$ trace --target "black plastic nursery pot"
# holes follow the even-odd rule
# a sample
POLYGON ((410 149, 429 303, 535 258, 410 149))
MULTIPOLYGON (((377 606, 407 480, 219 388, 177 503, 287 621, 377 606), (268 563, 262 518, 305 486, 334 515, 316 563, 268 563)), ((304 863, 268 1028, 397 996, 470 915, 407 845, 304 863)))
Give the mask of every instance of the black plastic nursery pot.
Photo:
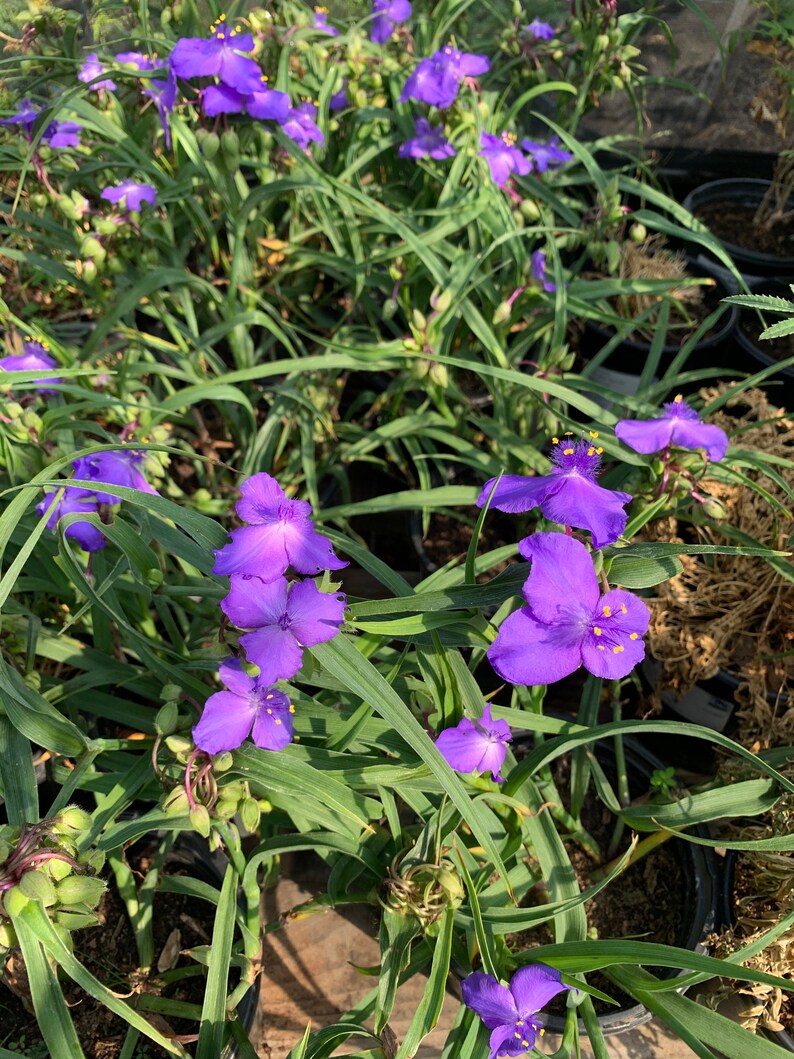
MULTIPOLYGON (((677 903, 682 913, 675 942, 677 947, 706 953, 703 939, 713 932, 717 924, 719 895, 721 891, 719 866, 713 848, 671 838, 662 846, 673 854, 680 869, 682 892, 677 903)), ((664 763, 637 741, 626 737, 624 747, 629 785, 633 797, 648 791, 652 773, 665 767, 664 763)), ((643 1005, 638 1003, 599 1015, 598 1022, 605 1036, 623 1033, 652 1020, 653 1014, 643 1005)), ((614 768, 615 757, 612 742, 601 741, 594 745, 596 757, 607 773, 614 768)), ((552 1033, 563 1033, 565 1018, 550 1013, 545 1019, 546 1028, 552 1033)), ((686 973, 672 968, 657 968, 653 971, 661 978, 672 979, 686 973)), ((709 838, 708 829, 701 824, 687 830, 698 838, 709 838)), ((618 886, 622 875, 608 886, 606 893, 618 886)), ((581 1019, 579 1025, 580 1036, 587 1033, 581 1019)), ((649 860, 655 855, 652 851, 647 855, 649 860)))
MULTIPOLYGON (((794 355, 794 334, 771 340, 763 340, 758 337, 764 328, 786 319, 778 313, 768 313, 761 317, 756 310, 742 307, 738 311, 735 334, 736 342, 746 358, 746 371, 754 373, 779 364, 785 359, 794 355)), ((770 395, 774 403, 791 408, 794 397, 794 364, 778 369, 763 385, 770 385, 770 395)), ((749 285, 752 294, 764 294, 778 296, 791 301, 793 297, 790 283, 777 280, 764 279, 749 285)))
MULTIPOLYGON (((732 177, 703 184, 685 197, 683 206, 709 226, 709 220, 716 215, 736 212, 737 216, 746 217, 747 229, 750 233, 753 216, 770 186, 770 181, 757 179, 732 177)), ((713 233, 719 238, 721 243, 743 275, 753 277, 767 276, 794 279, 794 240, 791 244, 791 252, 772 253, 759 249, 755 237, 750 234, 740 243, 713 233)))
MULTIPOLYGON (((602 362, 586 376, 597 384, 624 396, 634 396, 638 391, 643 370, 650 356, 651 340, 636 336, 621 339, 602 362)), ((708 370, 722 373, 725 369, 734 367, 735 360, 733 339, 737 316, 736 307, 730 307, 710 331, 700 338, 689 354, 681 371, 708 370)), ((607 343, 615 338, 615 331, 591 319, 586 319, 581 342, 581 353, 585 363, 595 357, 607 343)), ((714 286, 704 289, 704 302, 710 313, 717 308, 721 300, 731 293, 720 277, 705 267, 698 265, 697 272, 714 280, 714 286)), ((666 342, 662 347, 655 375, 654 382, 669 369, 686 339, 679 342, 666 342)), ((701 380, 678 386, 676 391, 686 394, 696 392, 704 384, 701 380)))

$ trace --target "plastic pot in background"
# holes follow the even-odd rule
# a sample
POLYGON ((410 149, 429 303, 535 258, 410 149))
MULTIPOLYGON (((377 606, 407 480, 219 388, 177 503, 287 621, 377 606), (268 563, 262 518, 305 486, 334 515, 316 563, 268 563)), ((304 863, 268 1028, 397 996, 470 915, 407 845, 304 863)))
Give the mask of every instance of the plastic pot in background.
MULTIPOLYGON (((685 197, 683 206, 709 227, 709 216, 712 211, 746 213, 748 228, 752 223, 753 216, 772 183, 766 180, 733 177, 703 184, 685 197)), ((770 253, 753 247, 751 236, 746 241, 749 245, 742 245, 730 239, 725 239, 717 232, 713 232, 739 269, 745 277, 777 277, 794 281, 794 239, 791 252, 783 254, 770 253)))
MULTIPOLYGON (((757 337, 765 328, 784 319, 779 313, 767 313, 763 322, 757 310, 741 307, 738 311, 735 334, 737 345, 746 356, 745 370, 754 373, 774 365, 778 365, 788 357, 794 356, 794 334, 777 339, 767 340, 757 337)), ((770 385, 770 393, 775 403, 791 408, 794 401, 794 364, 787 367, 782 367, 763 384, 770 385)), ((791 283, 772 279, 761 279, 750 285, 751 293, 777 296, 792 301, 791 283)))
MULTIPOLYGON (((676 943, 678 947, 704 953, 703 939, 716 929, 718 910, 718 899, 721 892, 719 867, 713 848, 671 838, 664 846, 674 852, 681 869, 683 888, 680 904, 681 918, 676 943)), ((630 789, 633 796, 648 790, 652 773, 665 768, 665 764, 636 740, 624 738, 623 742, 630 789)), ((643 1004, 635 1004, 630 1007, 600 1015, 597 1020, 605 1036, 623 1033, 651 1020, 654 1016, 643 1004)), ((597 759, 607 772, 614 767, 614 752, 611 741, 598 741, 594 747, 597 759)), ((546 1029, 559 1034, 564 1030, 565 1018, 550 1015, 545 1018, 546 1029)), ((687 973, 673 968, 661 968, 658 972, 660 978, 674 978, 687 973)), ((708 830, 704 825, 695 825, 687 831, 700 838, 710 838, 708 830)), ((580 1019, 579 1024, 580 1035, 587 1033, 580 1019)))

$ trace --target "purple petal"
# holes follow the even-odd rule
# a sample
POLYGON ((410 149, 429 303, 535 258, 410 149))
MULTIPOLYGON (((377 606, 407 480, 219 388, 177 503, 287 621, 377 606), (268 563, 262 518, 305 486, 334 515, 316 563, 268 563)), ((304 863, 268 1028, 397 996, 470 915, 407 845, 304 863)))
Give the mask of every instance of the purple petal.
POLYGON ((247 660, 257 665, 261 669, 256 681, 260 684, 265 685, 274 684, 279 680, 292 678, 301 668, 303 651, 290 631, 277 625, 270 625, 249 632, 238 639, 245 650, 247 660))
POLYGON ((490 63, 486 55, 482 55, 463 52, 461 55, 458 66, 462 76, 466 76, 475 77, 485 73, 490 69, 490 63))
POLYGON ((401 23, 411 17, 412 11, 412 6, 409 0, 393 0, 385 7, 385 11, 388 17, 392 22, 401 23))
POLYGON ((496 639, 487 651, 487 656, 497 674, 509 683, 530 686, 553 683, 575 671, 581 663, 581 639, 585 629, 579 635, 574 627, 543 624, 533 617, 529 607, 514 612, 502 623, 496 639))
POLYGON ((379 14, 374 19, 371 25, 370 37, 373 42, 377 44, 385 44, 390 38, 393 31, 393 24, 387 16, 383 14, 379 14))
POLYGON ((592 535, 594 546, 599 549, 615 542, 624 531, 628 517, 623 507, 633 499, 630 494, 606 489, 580 475, 559 475, 562 484, 550 494, 541 505, 541 510, 545 517, 558 523, 588 530, 592 535))
POLYGON ((249 696, 253 692, 256 683, 255 679, 246 673, 240 660, 232 657, 222 662, 219 667, 219 675, 222 682, 228 690, 240 696, 249 696))
POLYGON ((435 743, 436 747, 451 767, 458 772, 467 773, 479 770, 479 764, 488 740, 487 734, 478 729, 474 722, 464 717, 456 726, 443 730, 438 736, 435 743))
POLYGON ((286 550, 282 525, 277 523, 246 526, 233 530, 230 535, 231 541, 214 553, 216 558, 212 572, 219 575, 244 574, 257 576, 268 583, 284 575, 289 565, 289 559, 286 550))
POLYGON ((348 562, 340 560, 335 554, 330 541, 315 530, 310 523, 293 522, 284 523, 284 535, 287 553, 291 565, 299 573, 306 575, 315 575, 324 570, 337 570, 349 566, 348 562))
POLYGON ((489 1059, 503 1059, 503 1057, 527 1056, 528 1050, 533 1046, 535 1037, 534 1029, 528 1025, 522 1027, 523 1035, 518 1033, 514 1023, 508 1026, 500 1026, 492 1031, 489 1041, 490 1050, 489 1059))
POLYGON ((255 576, 232 575, 230 579, 230 592, 221 602, 221 608, 233 625, 240 629, 248 630, 277 624, 287 611, 288 585, 286 578, 279 577, 269 583, 255 576))
POLYGON ((533 964, 520 968, 513 976, 510 983, 510 991, 513 995, 520 1018, 526 1020, 540 1010, 557 994, 571 988, 561 982, 561 973, 557 970, 542 964, 533 964))
POLYGON ((307 502, 289 501, 285 493, 274 478, 265 472, 259 472, 246 479, 240 487, 241 496, 236 505, 236 512, 242 521, 254 524, 277 519, 282 508, 288 505, 294 516, 307 518, 311 513, 311 507, 307 502), (292 508, 294 504, 303 505, 299 508, 292 508))
POLYGON ((329 640, 336 636, 343 621, 346 602, 345 595, 320 592, 312 580, 292 584, 286 609, 289 622, 289 630, 303 647, 311 647, 329 640))
POLYGON ((249 115, 260 120, 274 120, 280 124, 287 120, 290 104, 288 95, 283 92, 264 88, 245 98, 246 108, 249 115))
POLYGON ((648 627, 650 612, 645 603, 638 597, 624 590, 616 589, 605 594, 600 600, 582 644, 582 657, 585 667, 597 676, 615 679, 625 676, 645 657, 645 644, 642 638, 648 627))
POLYGON ((461 990, 464 1004, 475 1012, 490 1030, 510 1023, 510 1029, 519 1016, 513 995, 508 988, 498 983, 493 976, 480 972, 475 972, 461 981, 461 990))
POLYGON ((594 611, 598 603, 600 594, 598 580, 590 553, 580 541, 561 533, 539 532, 519 542, 519 553, 533 564, 523 590, 523 594, 535 618, 545 623, 560 625, 582 624, 594 611))
POLYGON ((648 454, 661 451, 670 445, 673 423, 668 417, 648 420, 620 420, 615 427, 615 435, 624 443, 634 450, 643 454, 648 454))
MULTIPOLYGON (((236 89, 244 95, 252 94, 262 87, 262 72, 255 60, 239 54, 227 46, 222 51, 217 75, 224 84, 236 89)), ((248 51, 252 50, 253 42, 250 37, 252 47, 247 49, 241 46, 244 35, 235 40, 235 47, 248 51)))
POLYGON ((217 74, 220 67, 220 59, 223 48, 222 42, 215 39, 183 38, 177 42, 170 56, 170 66, 177 75, 186 79, 204 76, 213 76, 217 74))
POLYGON ((220 691, 207 698, 199 723, 193 728, 193 740, 200 749, 212 754, 235 749, 241 745, 248 735, 256 714, 256 704, 248 697, 244 697, 229 691, 220 691))
POLYGON ((255 744, 260 748, 275 751, 283 749, 293 740, 293 711, 288 696, 272 687, 267 693, 259 706, 253 726, 252 737, 255 744))
POLYGON ((717 426, 695 422, 684 419, 678 419, 673 421, 672 433, 671 437, 672 443, 681 447, 691 449, 701 448, 705 449, 709 460, 713 462, 719 462, 725 455, 728 445, 728 438, 726 433, 717 426))
MULTIPOLYGON (((556 486, 556 480, 552 475, 532 477, 509 475, 502 475, 491 500, 490 508, 509 513, 522 513, 540 505, 546 498, 550 488, 556 486)), ((484 486, 477 501, 478 508, 484 506, 497 479, 492 477, 484 486)))
POLYGON ((480 725, 486 729, 491 734, 505 742, 510 742, 512 733, 507 722, 501 719, 496 720, 491 717, 491 703, 486 703, 484 707, 483 714, 479 721, 480 725))
POLYGON ((238 114, 243 112, 243 97, 237 90, 226 85, 221 84, 206 87, 202 92, 202 108, 206 116, 211 117, 221 114, 238 114))

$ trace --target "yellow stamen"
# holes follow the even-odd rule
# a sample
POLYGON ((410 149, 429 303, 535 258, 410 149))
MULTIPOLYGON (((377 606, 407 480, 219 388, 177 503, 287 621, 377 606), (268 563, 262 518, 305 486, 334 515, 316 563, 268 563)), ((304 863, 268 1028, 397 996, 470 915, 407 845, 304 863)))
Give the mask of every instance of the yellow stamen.
POLYGON ((517 1020, 516 1025, 519 1026, 523 1026, 524 1024, 524 1020, 520 1020, 517 1020))
MULTIPOLYGON (((282 723, 280 719, 276 719, 275 722, 276 725, 281 725, 282 723)), ((621 649, 622 651, 622 648, 621 649)))
POLYGON ((571 455, 575 453, 573 448, 568 448, 563 450, 563 454, 567 455, 571 455))
POLYGON ((624 602, 621 605, 621 612, 624 614, 628 613, 627 612, 627 608, 624 602))
POLYGON ((619 645, 620 646, 615 646, 613 649, 613 653, 618 654, 616 653, 620 653, 624 651, 624 647, 619 645))
POLYGON ((515 1032, 514 1035, 515 1038, 520 1039, 522 1035, 521 1034, 520 1032, 515 1032))
POLYGON ((601 455, 604 451, 603 447, 598 447, 596 450, 597 454, 601 455))
POLYGON ((602 650, 602 651, 605 650, 604 645, 600 644, 597 645, 597 649, 602 650))
POLYGON ((272 693, 266 696, 266 700, 272 700, 273 696, 272 693))
POLYGON ((267 712, 268 715, 272 715, 273 711, 271 708, 267 708, 266 712, 267 712))
POLYGON ((590 457, 595 453, 595 448, 591 446, 590 446, 587 451, 587 456, 590 457))
POLYGON ((528 1048, 530 1043, 526 1040, 521 1039, 521 1043, 522 1047, 528 1048))
POLYGON ((599 436, 598 432, 593 431, 589 431, 589 436, 594 439, 598 437, 599 436))
POLYGON ((629 640, 635 640, 638 638, 638 634, 635 632, 630 634, 629 638, 631 639, 629 640))
POLYGON ((552 443, 555 445, 559 444, 559 438, 557 437, 553 437, 552 439, 552 443))
POLYGON ((573 436, 573 432, 572 431, 568 431, 566 432, 565 432, 564 436, 568 437, 573 436))
POLYGON ((602 629, 599 627, 595 627, 594 626, 593 631, 596 636, 601 636, 602 634, 602 629))
POLYGON ((674 399, 674 403, 681 403, 683 400, 683 395, 681 394, 677 394, 674 399))
POLYGON ((289 712, 292 714, 296 713, 295 712, 295 706, 291 704, 290 704, 289 708, 289 712))
POLYGON ((603 612, 606 617, 611 617, 612 615, 611 608, 607 605, 603 607, 603 612))

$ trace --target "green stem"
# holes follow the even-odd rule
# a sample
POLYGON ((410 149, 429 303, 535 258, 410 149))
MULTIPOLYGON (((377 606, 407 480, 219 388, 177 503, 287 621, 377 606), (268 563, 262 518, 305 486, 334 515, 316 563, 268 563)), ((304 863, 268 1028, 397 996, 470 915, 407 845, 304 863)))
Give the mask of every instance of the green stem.
MULTIPOLYGON (((626 768, 625 749, 622 735, 618 734, 614 739, 614 750, 617 775, 618 797, 621 806, 625 808, 630 804, 631 797, 626 768)), ((608 855, 610 859, 614 858, 625 829, 624 822, 621 817, 617 818, 608 850, 608 855)), ((622 686, 620 681, 613 681, 612 686, 612 717, 615 722, 622 720, 620 692, 622 686)))

